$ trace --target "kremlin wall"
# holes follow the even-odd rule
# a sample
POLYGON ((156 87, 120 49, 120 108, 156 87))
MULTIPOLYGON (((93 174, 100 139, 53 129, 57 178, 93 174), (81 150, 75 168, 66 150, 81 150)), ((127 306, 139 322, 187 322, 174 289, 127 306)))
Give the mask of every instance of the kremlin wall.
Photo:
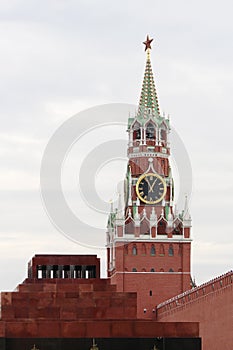
POLYGON ((157 320, 167 322, 172 321, 199 322, 203 349, 217 349, 223 347, 225 349, 232 349, 233 333, 232 329, 233 323, 233 272, 231 271, 208 282, 200 286, 188 291, 162 303, 157 306, 157 320))

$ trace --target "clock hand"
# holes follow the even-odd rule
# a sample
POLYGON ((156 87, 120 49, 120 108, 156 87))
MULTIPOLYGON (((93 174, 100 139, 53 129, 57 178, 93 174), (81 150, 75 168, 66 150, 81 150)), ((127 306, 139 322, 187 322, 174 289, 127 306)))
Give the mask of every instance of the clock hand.
POLYGON ((157 177, 152 184, 151 186, 150 184, 150 188, 149 192, 153 192, 153 188, 157 180, 157 177))
POLYGON ((150 183, 146 177, 145 176, 145 180, 150 188, 149 189, 149 193, 150 191, 151 186, 150 183))
MULTIPOLYGON (((147 179, 146 177, 145 179, 146 181, 149 186, 149 193, 153 191, 153 188, 150 183, 147 179)), ((157 180, 157 179, 156 178, 156 180, 157 180)))

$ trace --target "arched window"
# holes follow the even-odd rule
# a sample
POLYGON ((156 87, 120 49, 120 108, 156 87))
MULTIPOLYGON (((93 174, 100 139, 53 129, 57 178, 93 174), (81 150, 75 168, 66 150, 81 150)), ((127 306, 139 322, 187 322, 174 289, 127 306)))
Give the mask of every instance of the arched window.
POLYGON ((136 131, 136 139, 140 139, 141 137, 141 131, 142 130, 138 129, 136 131))
POLYGON ((160 244, 159 254, 160 256, 164 256, 165 254, 164 245, 162 244, 160 244))
POLYGON ((132 268, 132 272, 137 272, 137 270, 134 266, 134 268, 132 268))
POLYGON ((141 132, 140 125, 139 123, 135 123, 133 130, 133 139, 136 140, 140 140, 141 138, 141 132))
POLYGON ((154 244, 151 246, 150 254, 151 256, 155 256, 156 254, 156 252, 154 244))
POLYGON ((150 271, 152 272, 155 272, 155 269, 153 268, 152 267, 150 271))
POLYGON ((170 267, 169 272, 173 272, 175 271, 171 268, 170 267))
POLYGON ((142 250, 141 248, 142 255, 146 255, 146 246, 143 242, 142 246, 142 250))
POLYGON ((157 233, 158 235, 161 234, 165 235, 166 233, 166 221, 162 219, 158 222, 157 233))
POLYGON ((146 269, 144 268, 142 268, 142 272, 146 272, 146 269))
POLYGON ((150 226, 147 220, 145 219, 144 218, 141 222, 140 229, 140 235, 149 235, 150 233, 150 226))
POLYGON ((168 255, 170 256, 174 256, 174 251, 173 246, 171 243, 169 246, 168 255))
POLYGON ((137 255, 137 247, 135 244, 132 249, 132 255, 135 255, 133 256, 137 255))
POLYGON ((163 144, 166 143, 167 139, 167 134, 165 128, 165 126, 162 126, 162 129, 160 129, 160 138, 163 144))
POLYGON ((179 267, 178 272, 182 272, 182 268, 180 268, 179 267))
POLYGON ((161 267, 160 272, 164 272, 164 269, 162 268, 161 267))
POLYGON ((146 128, 146 138, 149 139, 155 139, 155 128, 153 124, 152 123, 148 123, 147 127, 146 128))
POLYGON ((183 232, 182 228, 182 224, 180 220, 178 218, 174 223, 174 235, 182 235, 183 232))
POLYGON ((131 218, 128 218, 125 223, 125 233, 129 234, 133 234, 134 230, 134 224, 131 218))

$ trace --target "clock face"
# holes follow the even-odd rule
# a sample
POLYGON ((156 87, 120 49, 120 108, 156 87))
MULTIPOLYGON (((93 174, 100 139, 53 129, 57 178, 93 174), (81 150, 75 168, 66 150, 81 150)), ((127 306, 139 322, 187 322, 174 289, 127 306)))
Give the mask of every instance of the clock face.
POLYGON ((164 197, 166 193, 166 184, 164 180, 160 175, 152 173, 148 173, 140 176, 137 182, 136 187, 136 191, 137 195, 142 202, 149 204, 155 204, 160 202, 164 197))

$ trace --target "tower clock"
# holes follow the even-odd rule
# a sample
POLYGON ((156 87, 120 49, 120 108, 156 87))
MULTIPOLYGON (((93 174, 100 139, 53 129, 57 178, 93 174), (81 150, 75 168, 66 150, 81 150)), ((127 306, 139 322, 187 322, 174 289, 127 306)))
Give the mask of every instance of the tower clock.
POLYGON ((145 173, 147 174, 142 174, 137 181, 136 186, 136 192, 139 199, 143 202, 147 204, 156 204, 161 202, 164 197, 166 193, 166 184, 163 178, 157 174, 155 173, 145 173))

